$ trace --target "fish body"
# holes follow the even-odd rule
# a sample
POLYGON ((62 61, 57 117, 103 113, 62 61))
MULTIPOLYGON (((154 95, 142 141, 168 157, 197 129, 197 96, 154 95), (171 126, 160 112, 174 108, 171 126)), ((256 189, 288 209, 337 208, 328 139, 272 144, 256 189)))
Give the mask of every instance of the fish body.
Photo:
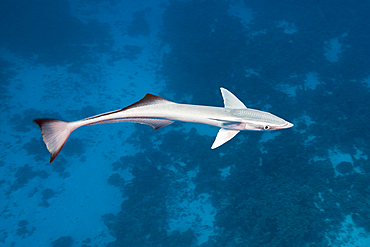
POLYGON ((72 122, 50 119, 39 119, 33 120, 38 124, 41 129, 44 141, 51 155, 50 163, 54 160, 61 150, 73 130, 86 125, 93 125, 105 123, 124 122, 132 122, 150 125, 156 129, 169 125, 176 121, 199 123, 215 126, 220 128, 215 140, 211 148, 217 148, 231 139, 242 130, 268 130, 285 129, 294 126, 287 121, 270 113, 248 108, 234 95, 226 89, 221 88, 221 92, 224 100, 225 107, 218 107, 175 103, 155 95, 149 94, 139 101, 122 109, 105 113, 80 120, 72 122))

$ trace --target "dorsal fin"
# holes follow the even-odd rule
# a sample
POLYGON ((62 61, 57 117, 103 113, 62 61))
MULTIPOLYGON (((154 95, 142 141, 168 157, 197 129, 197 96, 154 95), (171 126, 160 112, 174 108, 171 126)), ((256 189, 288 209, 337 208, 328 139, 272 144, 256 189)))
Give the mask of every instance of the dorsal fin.
POLYGON ((158 104, 165 104, 174 103, 170 101, 158 96, 148 93, 142 98, 142 99, 120 110, 125 110, 134 108, 139 107, 151 105, 158 104))
POLYGON ((224 102, 224 107, 226 108, 239 109, 243 109, 247 108, 236 96, 226 89, 224 88, 220 88, 221 90, 222 95, 224 102))

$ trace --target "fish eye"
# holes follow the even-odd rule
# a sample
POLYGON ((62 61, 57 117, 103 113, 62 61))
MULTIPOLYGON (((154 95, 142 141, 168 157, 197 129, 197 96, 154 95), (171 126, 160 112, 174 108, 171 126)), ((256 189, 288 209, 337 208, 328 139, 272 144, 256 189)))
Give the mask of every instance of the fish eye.
POLYGON ((265 130, 269 130, 270 128, 270 126, 268 125, 266 125, 262 128, 265 130))

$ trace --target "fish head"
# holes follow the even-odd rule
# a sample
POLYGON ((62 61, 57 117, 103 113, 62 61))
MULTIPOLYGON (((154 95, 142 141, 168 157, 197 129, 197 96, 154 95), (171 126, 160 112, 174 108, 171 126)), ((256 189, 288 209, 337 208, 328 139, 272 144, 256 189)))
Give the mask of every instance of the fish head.
POLYGON ((253 121, 249 121, 244 123, 244 130, 261 131, 268 131, 275 130, 286 129, 290 128, 294 126, 293 124, 284 120, 286 122, 284 123, 277 123, 269 122, 253 121))
POLYGON ((271 123, 266 123, 261 126, 260 125, 261 130, 266 131, 271 130, 275 130, 286 129, 290 128, 294 126, 295 125, 289 122, 284 120, 286 122, 281 124, 271 123))
POLYGON ((286 129, 290 128, 294 126, 293 124, 271 113, 258 110, 251 109, 247 109, 233 110, 233 114, 236 116, 241 117, 241 126, 243 126, 243 130, 266 131, 275 130, 286 129))

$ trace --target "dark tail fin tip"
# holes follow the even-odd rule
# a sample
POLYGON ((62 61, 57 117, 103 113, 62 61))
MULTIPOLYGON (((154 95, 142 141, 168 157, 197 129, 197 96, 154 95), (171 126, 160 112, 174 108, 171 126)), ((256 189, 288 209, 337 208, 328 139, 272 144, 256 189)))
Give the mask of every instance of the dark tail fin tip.
POLYGON ((69 127, 69 123, 64 121, 52 119, 35 119, 34 122, 39 125, 41 130, 44 142, 48 150, 51 154, 50 163, 52 163, 58 155, 65 144, 69 136, 72 131, 69 127))

